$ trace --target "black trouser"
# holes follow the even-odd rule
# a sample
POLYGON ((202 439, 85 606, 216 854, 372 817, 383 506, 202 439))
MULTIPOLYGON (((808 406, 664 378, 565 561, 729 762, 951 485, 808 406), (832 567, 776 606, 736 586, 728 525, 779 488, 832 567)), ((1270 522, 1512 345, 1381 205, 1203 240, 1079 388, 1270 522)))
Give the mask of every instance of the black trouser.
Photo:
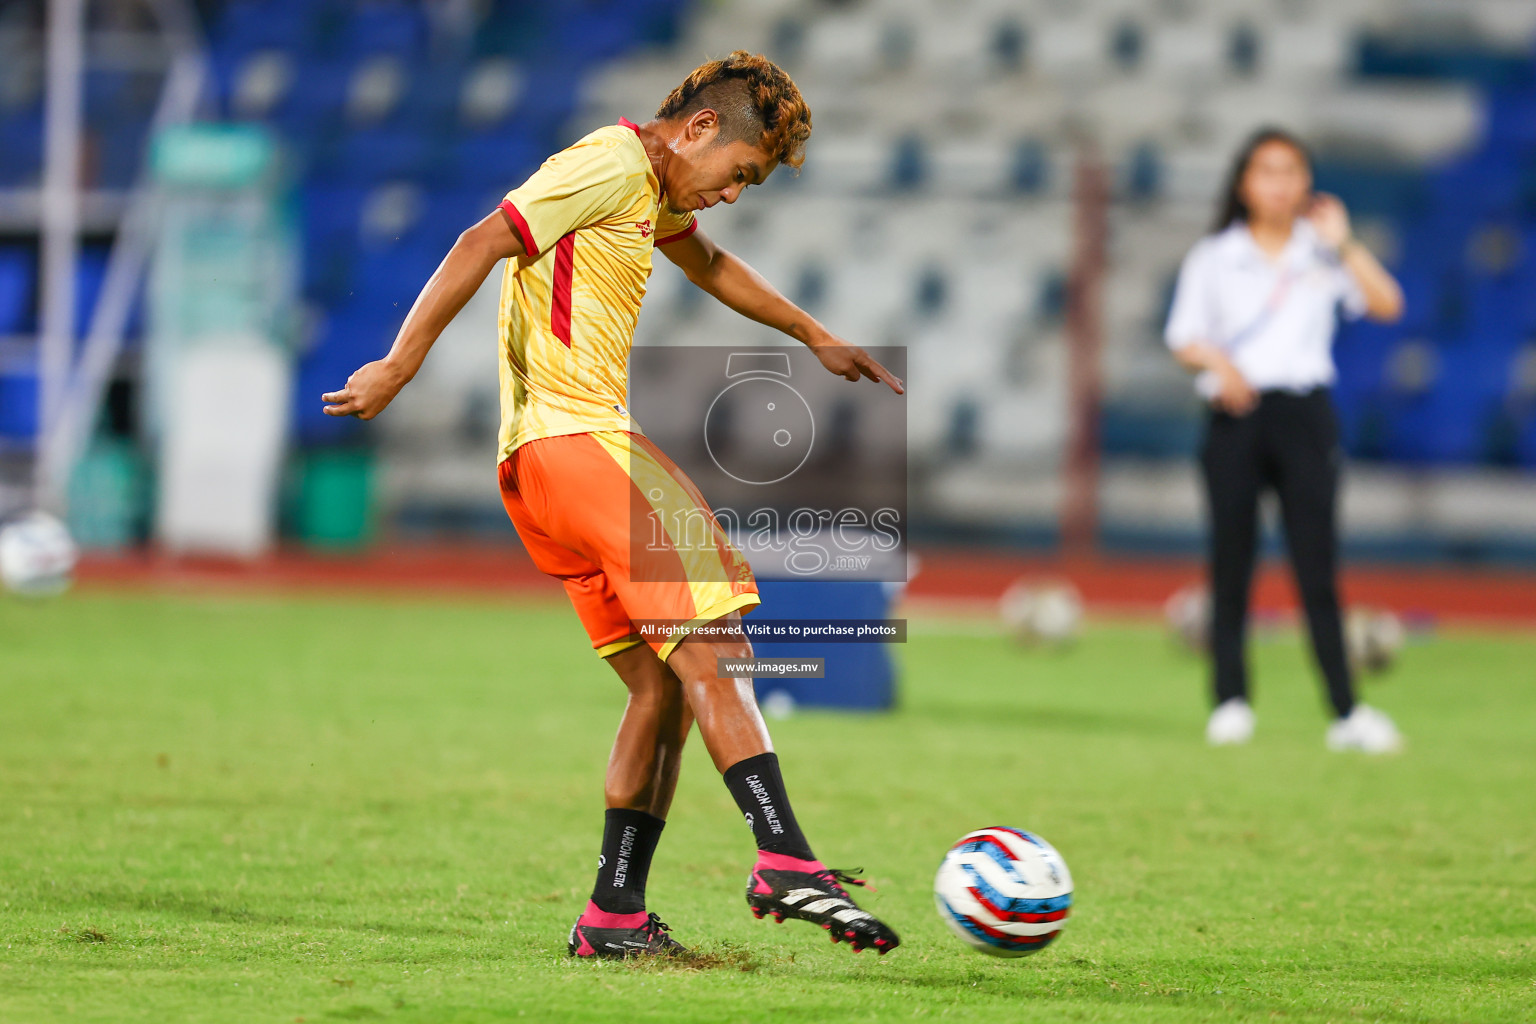
POLYGON ((1201 458, 1211 517, 1210 570, 1212 622, 1211 635, 1216 703, 1248 694, 1248 680, 1244 649, 1250 590, 1259 536, 1259 499, 1265 487, 1273 487, 1279 498, 1287 545, 1304 609, 1316 660, 1326 682, 1329 699, 1338 715, 1347 715, 1354 706, 1353 687, 1345 652, 1337 583, 1336 499, 1342 458, 1336 420, 1327 389, 1320 388, 1304 394, 1264 391, 1257 407, 1244 418, 1212 411, 1201 458))

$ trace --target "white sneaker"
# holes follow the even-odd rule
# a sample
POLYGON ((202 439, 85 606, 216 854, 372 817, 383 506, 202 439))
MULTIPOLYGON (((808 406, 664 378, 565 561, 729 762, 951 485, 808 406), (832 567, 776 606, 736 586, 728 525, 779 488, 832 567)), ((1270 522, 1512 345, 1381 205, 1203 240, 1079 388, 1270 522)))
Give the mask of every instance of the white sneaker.
POLYGON ((1394 753, 1403 747, 1403 740, 1394 723, 1385 713, 1364 704, 1357 704, 1348 716, 1337 719, 1329 728, 1326 735, 1326 743, 1329 751, 1358 751, 1370 754, 1394 753))
POLYGON ((1236 697, 1224 702, 1213 711, 1207 725, 1206 736, 1208 743, 1215 746, 1245 744, 1252 738, 1255 725, 1255 716, 1248 702, 1244 698, 1236 697))

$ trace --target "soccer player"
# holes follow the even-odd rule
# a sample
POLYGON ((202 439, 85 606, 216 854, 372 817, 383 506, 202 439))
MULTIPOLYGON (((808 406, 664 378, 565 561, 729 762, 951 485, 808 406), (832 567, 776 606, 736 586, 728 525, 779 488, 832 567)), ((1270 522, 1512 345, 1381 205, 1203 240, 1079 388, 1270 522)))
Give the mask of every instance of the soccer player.
POLYGON ((644 900, 647 874, 676 786, 683 744, 694 722, 758 844, 746 896, 753 914, 815 922, 855 948, 888 952, 900 943, 894 931, 854 903, 844 885, 861 882, 818 861, 796 820, 750 678, 720 677, 718 661, 752 656, 739 616, 759 603, 754 577, 691 481, 637 429, 627 413, 627 358, 656 248, 694 283, 740 314, 776 328, 808 346, 828 370, 853 382, 865 377, 903 393, 902 382, 862 350, 834 335, 698 229, 695 212, 738 199, 782 164, 799 168, 811 129, 810 112, 793 80, 766 58, 739 51, 696 68, 646 123, 603 127, 551 157, 495 211, 461 234, 412 307, 388 355, 353 372, 343 389, 324 395, 326 414, 371 419, 413 378, 433 343, 501 259, 508 259, 501 291, 501 424, 498 474, 503 501, 520 536, 540 570, 562 580, 594 647, 628 686, 628 701, 609 760, 602 853, 592 897, 570 933, 569 952, 587 958, 682 950, 644 900), (650 553, 632 543, 632 509, 661 512, 660 523, 706 520, 714 531, 713 547, 650 553), (670 622, 666 635, 642 635, 639 622, 670 622))

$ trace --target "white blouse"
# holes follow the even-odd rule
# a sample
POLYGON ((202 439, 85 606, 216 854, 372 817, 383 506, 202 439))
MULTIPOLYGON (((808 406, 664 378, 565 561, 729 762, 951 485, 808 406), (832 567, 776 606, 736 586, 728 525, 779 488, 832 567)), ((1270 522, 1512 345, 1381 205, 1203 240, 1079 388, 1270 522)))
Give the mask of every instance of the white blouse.
MULTIPOLYGON (((1223 350, 1255 389, 1301 392, 1332 384, 1336 374, 1331 352, 1339 309, 1353 319, 1365 314, 1366 298, 1351 274, 1321 241, 1309 220, 1297 218, 1285 249, 1273 260, 1259 248, 1245 222, 1236 222, 1221 232, 1199 240, 1182 264, 1165 332, 1166 342, 1174 351, 1194 342, 1205 342, 1223 350)), ((1196 389, 1207 399, 1217 395, 1216 376, 1208 371, 1197 378, 1196 389)))

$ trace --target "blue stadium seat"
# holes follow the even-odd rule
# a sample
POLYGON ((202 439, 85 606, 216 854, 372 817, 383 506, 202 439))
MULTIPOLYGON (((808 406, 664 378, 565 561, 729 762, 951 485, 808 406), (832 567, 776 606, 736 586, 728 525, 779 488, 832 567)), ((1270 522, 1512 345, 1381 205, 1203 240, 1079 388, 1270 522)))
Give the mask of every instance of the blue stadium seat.
POLYGON ((303 152, 313 152, 336 131, 343 113, 353 70, 350 63, 329 60, 309 62, 303 65, 288 93, 272 112, 270 119, 287 140, 303 152))
POLYGON ((1494 277, 1477 277, 1468 282, 1467 298, 1468 304, 1467 330, 1478 335, 1497 334, 1509 331, 1530 331, 1536 328, 1536 274, 1531 273, 1531 266, 1518 271, 1494 277))
POLYGON ((445 174, 447 182, 458 187, 484 186, 501 188, 508 191, 520 184, 534 171, 549 153, 528 135, 518 132, 497 131, 467 135, 453 144, 445 174))
POLYGON ((318 38, 319 18, 324 12, 325 5, 321 3, 307 3, 303 0, 237 0, 226 7, 215 32, 215 46, 224 53, 246 53, 263 49, 278 49, 300 51, 311 49, 318 38))
POLYGON ((1468 36, 1420 33, 1410 37, 1377 34, 1367 31, 1358 38, 1356 68, 1361 76, 1400 78, 1457 79, 1495 86, 1529 79, 1528 58, 1517 50, 1494 49, 1468 36))
POLYGON ((90 134, 96 159, 93 183, 101 187, 118 189, 130 187, 143 169, 150 128, 148 120, 126 120, 103 126, 90 134))
POLYGON ((407 58, 416 58, 426 49, 428 29, 422 9, 414 4, 381 2, 360 5, 341 27, 334 42, 338 51, 353 55, 391 53, 407 58))
POLYGON ((428 194, 425 201, 425 208, 411 239, 414 244, 422 244, 437 250, 440 258, 453 243, 459 234, 495 210, 504 190, 488 191, 484 189, 441 189, 428 194))
POLYGON ((1439 272, 1462 270, 1468 239, 1479 218, 1473 211, 1441 204, 1405 222, 1402 227, 1403 263, 1439 272))
POLYGON ((1506 368, 1513 345, 1463 339, 1459 342, 1439 346, 1440 371, 1433 387, 1426 393, 1392 403, 1385 453, 1393 459, 1418 464, 1477 463, 1490 459, 1507 389, 1506 368))
POLYGON ((1386 385, 1380 371, 1386 359, 1394 347, 1404 338, 1414 333, 1403 324, 1384 324, 1363 319, 1345 321, 1340 324, 1333 349, 1333 354, 1341 385, 1379 389, 1386 385))
POLYGON ((417 244, 412 240, 402 239, 401 243, 382 248, 362 250, 354 265, 352 299, 364 313, 379 318, 397 316, 402 319, 445 254, 446 247, 417 244))
POLYGON ((460 97, 464 81, 464 66, 454 63, 440 62, 416 70, 391 122, 399 126, 435 135, 439 134, 458 121, 460 97))
POLYGON ((593 4, 591 10, 574 9, 558 23, 552 40, 567 60, 577 65, 587 65, 611 58, 623 52, 633 44, 634 27, 621 14, 628 13, 629 8, 620 2, 607 5, 593 4))
POLYGON ((0 373, 0 437, 15 440, 26 440, 36 435, 38 422, 38 400, 36 375, 32 373, 0 373))
POLYGON ((417 180, 428 176, 436 165, 439 149, 434 139, 420 132, 401 128, 384 127, 348 132, 327 149, 317 168, 318 174, 326 180, 363 183, 402 179, 417 180))
POLYGON ((1423 208, 1425 187, 1423 174, 1418 168, 1401 165, 1360 164, 1319 159, 1315 166, 1317 188, 1321 191, 1337 194, 1354 214, 1399 218, 1423 208))
POLYGON ((341 297, 350 286, 352 265, 359 245, 359 214, 366 192, 361 186, 329 186, 309 184, 300 193, 300 208, 302 213, 304 258, 303 287, 306 294, 315 299, 327 300, 341 297))
POLYGON ((0 115, 0 186, 15 186, 34 185, 40 180, 43 156, 43 120, 40 108, 0 115))
POLYGON ((1445 164, 1430 177, 1430 201, 1446 210, 1459 210, 1482 216, 1512 215, 1519 207, 1521 179, 1519 164, 1507 154, 1483 149, 1445 164))
POLYGON ((1445 326, 1447 314, 1445 281, 1450 271, 1418 257, 1418 253, 1411 253, 1394 272, 1403 289, 1405 305, 1401 326, 1408 333, 1433 333, 1445 326))
POLYGON ((1485 143, 1487 147, 1516 152, 1536 148, 1536 90, 1526 86, 1494 90, 1488 98, 1485 143))
MULTIPOLYGON (((39 286, 37 256, 32 247, 9 245, 0 248, 0 335, 35 333, 38 328, 37 303, 39 286)), ((74 313, 76 337, 84 337, 89 328, 105 277, 109 248, 103 244, 82 246, 76 268, 74 313)), ((142 311, 141 303, 136 305, 130 316, 130 332, 138 327, 142 311)))
POLYGON ((33 333, 36 329, 36 301, 38 277, 37 256, 36 250, 29 246, 17 245, 0 246, 0 336, 33 333))
POLYGON ((569 136, 568 123, 575 110, 580 76, 580 68, 560 57, 547 56, 529 65, 525 78, 532 85, 523 92, 514 115, 519 130, 543 142, 546 154, 573 142, 575 138, 569 136))
POLYGON ((1013 152, 1009 172, 1009 183, 1016 192, 1029 195, 1041 193, 1049 182, 1049 157, 1044 143, 1035 138, 1024 138, 1017 143, 1013 152))
POLYGON ((1145 141, 1136 145, 1128 157, 1122 170, 1122 187, 1127 197, 1135 201, 1146 201, 1152 199, 1160 192, 1163 182, 1163 162, 1160 149, 1155 142, 1145 141))
POLYGON ((889 178, 891 186, 899 190, 910 190, 920 188, 924 183, 928 174, 928 163, 926 149, 922 139, 915 135, 906 135, 896 140, 893 146, 889 178))
POLYGON ((640 43, 651 46, 669 46, 677 42, 681 34, 683 21, 690 5, 690 0, 633 0, 629 6, 635 24, 634 37, 640 43))
POLYGON ((153 114, 159 102, 163 83, 161 76, 140 71, 124 71, 109 69, 91 68, 86 71, 84 86, 84 113, 88 124, 99 127, 112 126, 124 122, 146 122, 153 114))

